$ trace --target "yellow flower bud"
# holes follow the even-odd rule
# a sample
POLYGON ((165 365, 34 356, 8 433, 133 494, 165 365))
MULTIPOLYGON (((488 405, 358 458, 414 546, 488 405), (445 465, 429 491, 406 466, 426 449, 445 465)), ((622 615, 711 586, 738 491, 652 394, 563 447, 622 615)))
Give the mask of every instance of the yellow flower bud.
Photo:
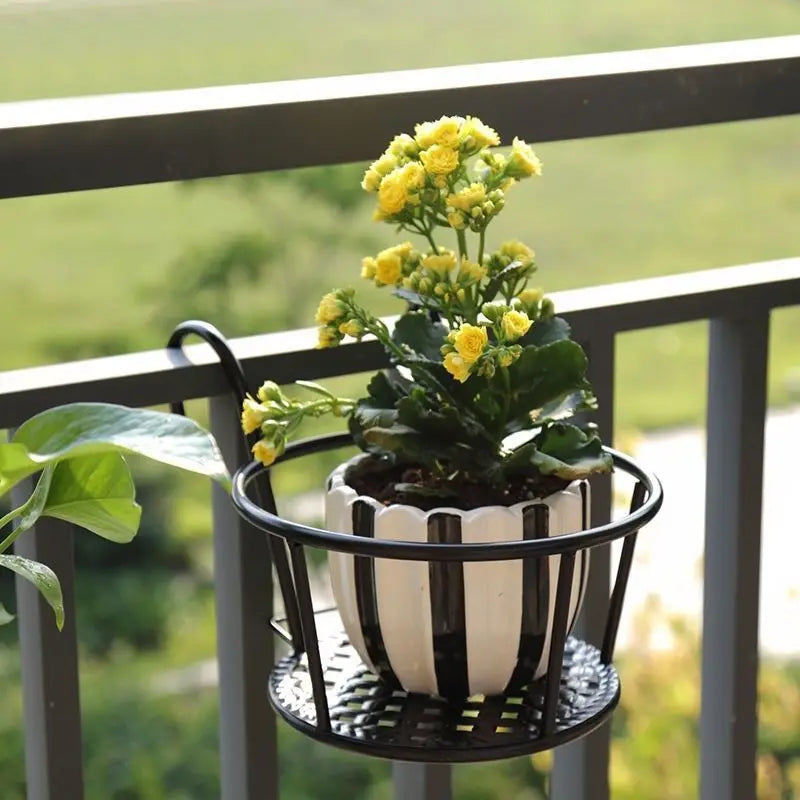
POLYGON ((320 325, 327 325, 336 322, 346 313, 346 308, 342 302, 337 298, 335 293, 332 292, 325 295, 321 300, 314 320, 320 325))
POLYGON ((456 291, 456 296, 459 301, 459 302, 463 302, 466 298, 466 294, 465 289, 461 288, 456 291))
POLYGON ((505 368, 511 365, 515 360, 511 352, 507 350, 498 351, 497 359, 498 365, 505 368))
POLYGON ((368 192, 376 192, 380 184, 382 177, 376 170, 370 168, 365 173, 361 183, 361 188, 368 192))
POLYGON ((466 363, 464 359, 455 352, 449 352, 444 357, 443 364, 446 370, 457 380, 463 383, 467 380, 469 376, 470 364, 466 363))
POLYGON ((244 399, 242 404, 241 425, 243 431, 247 436, 259 429, 265 416, 258 402, 249 396, 244 399))
POLYGON ((459 274, 459 279, 471 282, 482 280, 486 276, 487 272, 486 268, 463 257, 459 274))
POLYGON ((509 240, 501 244, 499 251, 501 255, 506 256, 512 261, 519 261, 523 263, 533 260, 535 254, 533 250, 521 242, 514 240, 509 240))
POLYGON ((323 349, 333 347, 338 345, 340 341, 340 338, 336 329, 326 326, 318 328, 318 340, 317 349, 323 349))
POLYGON ((251 451, 256 460, 266 466, 271 466, 283 450, 277 446, 273 443, 262 439, 254 444, 251 451))
POLYGON ((395 155, 387 152, 382 155, 379 159, 372 163, 370 169, 376 172, 379 176, 384 177, 393 171, 398 165, 398 160, 395 155))
MULTIPOLYGON (((458 151, 446 146, 435 144, 420 154, 421 160, 427 173, 439 177, 448 175, 457 169, 459 165, 459 156, 458 151)), ((446 185, 446 181, 440 185, 446 185)))
POLYGON ((479 358, 483 351, 488 341, 488 337, 486 328, 465 323, 457 329, 453 343, 458 354, 466 363, 471 364, 479 358))
POLYGON ((524 306, 529 307, 536 305, 540 302, 543 297, 543 289, 538 287, 531 287, 523 290, 518 296, 519 299, 524 306))
POLYGON ((526 313, 515 310, 510 310, 504 314, 501 320, 501 327, 503 334, 508 341, 514 341, 523 336, 528 330, 532 323, 526 313))
POLYGON ((486 199, 486 188, 484 184, 479 182, 475 182, 456 193, 449 195, 447 199, 448 206, 458 210, 468 212, 475 206, 481 205, 486 199))
POLYGON ((530 146, 523 141, 515 137, 513 141, 512 148, 507 167, 507 174, 511 177, 518 178, 522 178, 534 175, 539 177, 542 173, 542 164, 530 146))
POLYGON ((379 253, 376 258, 376 281, 386 285, 396 285, 402 277, 402 258, 395 248, 387 248, 379 253))
POLYGON ((490 146, 496 146, 500 144, 500 138, 496 131, 483 123, 480 119, 468 116, 461 128, 461 139, 466 149, 470 150, 475 150, 490 146))
POLYGON ((422 267, 437 275, 442 276, 447 275, 456 265, 456 257, 454 252, 448 250, 437 254, 430 254, 424 257, 421 262, 422 267))
POLYGON ((360 338, 364 332, 364 326, 360 321, 353 319, 339 325, 338 329, 340 333, 356 338, 360 338))
POLYGON ((378 198, 379 210, 383 215, 388 216, 401 212, 405 207, 408 200, 408 195, 405 178, 401 176, 399 170, 386 176, 381 182, 378 192, 378 198))
POLYGON ((362 261, 361 277, 370 280, 374 278, 376 274, 377 265, 375 259, 372 257, 364 257, 362 261))
POLYGON ((444 116, 435 122, 428 122, 420 124, 415 127, 416 141, 420 148, 429 148, 434 145, 438 145, 449 148, 457 148, 459 143, 460 126, 464 120, 459 117, 448 117, 444 116))
POLYGON ((466 218, 462 211, 454 211, 447 214, 447 220, 451 227, 456 230, 463 230, 466 226, 466 218))
POLYGON ((276 383, 272 381, 265 381, 259 389, 257 393, 258 398, 263 402, 272 401, 282 404, 287 400, 276 383))

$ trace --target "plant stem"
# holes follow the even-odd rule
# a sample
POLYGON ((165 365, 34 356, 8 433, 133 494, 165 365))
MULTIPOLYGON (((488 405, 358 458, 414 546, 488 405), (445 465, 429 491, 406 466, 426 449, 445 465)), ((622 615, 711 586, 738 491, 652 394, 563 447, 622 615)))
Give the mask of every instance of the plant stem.
POLYGON ((479 245, 477 261, 478 265, 482 264, 484 254, 485 238, 485 228, 480 230, 479 239, 479 245))
POLYGON ((462 229, 458 229, 457 233, 459 254, 460 258, 467 258, 468 256, 467 248, 465 231, 462 229))

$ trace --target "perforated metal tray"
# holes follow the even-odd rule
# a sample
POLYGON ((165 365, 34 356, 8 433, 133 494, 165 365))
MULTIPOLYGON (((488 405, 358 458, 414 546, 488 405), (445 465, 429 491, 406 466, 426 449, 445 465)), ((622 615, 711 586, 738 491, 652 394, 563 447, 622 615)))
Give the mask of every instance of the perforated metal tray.
MULTIPOLYGON (((499 759, 550 749, 594 730, 606 720, 618 702, 621 688, 615 667, 601 663, 600 650, 571 636, 565 646, 554 733, 542 735, 544 681, 537 681, 514 692, 492 697, 474 696, 459 704, 424 695, 391 690, 366 668, 341 630, 332 631, 329 624, 321 624, 319 638, 327 700, 330 711, 330 730, 324 731, 317 726, 317 717, 306 655, 283 657, 270 675, 269 689, 272 706, 291 725, 313 738, 364 754, 407 761, 466 762, 499 759)), ((329 618, 329 611, 317 616, 329 618)))

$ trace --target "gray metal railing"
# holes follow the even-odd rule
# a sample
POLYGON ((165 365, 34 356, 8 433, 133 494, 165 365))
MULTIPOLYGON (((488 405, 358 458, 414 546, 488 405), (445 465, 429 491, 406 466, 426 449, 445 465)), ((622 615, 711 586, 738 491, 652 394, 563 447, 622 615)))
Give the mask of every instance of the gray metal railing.
MULTIPOLYGON (((576 138, 800 113, 800 36, 764 40, 263 85, 0 105, 0 198, 368 159, 397 131, 423 118, 462 108, 535 141, 576 138), (326 137, 298 138, 296 130, 326 130, 326 137), (531 109, 549 108, 543 117, 531 109)), ((752 476, 761 474, 764 417, 769 314, 774 307, 800 304, 800 259, 792 259, 562 293, 554 299, 590 352, 592 377, 601 405, 600 427, 609 441, 613 430, 614 345, 616 333, 691 320, 710 320, 708 459, 705 580, 700 781, 702 800, 751 800, 755 795, 757 628, 761 493, 752 476)), ((274 658, 265 620, 270 614, 271 590, 265 541, 235 515, 219 491, 214 496, 214 545, 220 681, 222 799, 267 800, 277 797, 277 748, 273 718, 265 700, 265 676, 274 658)), ((181 355, 164 350, 0 373, 0 428, 13 427, 39 410, 70 401, 96 400, 145 406, 195 398, 211 398, 211 427, 231 465, 245 458, 224 379, 209 348, 196 344, 181 355)), ((77 653, 74 625, 59 634, 38 597, 20 587, 19 610, 23 666, 28 789, 31 800, 79 800, 83 795, 77 653)), ((367 343, 319 352, 311 330, 236 339, 233 347, 253 384, 267 376, 279 382, 347 374, 377 368, 385 363, 377 344, 367 343)), ((607 728, 556 753, 550 794, 558 800, 608 800, 609 733, 607 728)), ((57 568, 64 584, 67 616, 74 621, 72 544, 61 523, 44 521, 20 545, 57 568)), ((447 768, 396 765, 396 795, 404 800, 446 800, 452 792, 447 768)), ((607 552, 595 561, 582 626, 595 639, 608 590, 607 552)), ((610 511, 610 482, 593 493, 593 518, 602 521, 610 511)))

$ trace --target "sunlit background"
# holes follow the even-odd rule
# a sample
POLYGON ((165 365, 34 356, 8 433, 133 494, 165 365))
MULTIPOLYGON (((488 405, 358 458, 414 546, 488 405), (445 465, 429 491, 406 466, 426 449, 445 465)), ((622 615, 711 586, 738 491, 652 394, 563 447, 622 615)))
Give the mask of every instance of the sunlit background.
MULTIPOLYGON (((309 326, 320 294, 337 285, 358 284, 360 257, 394 242, 392 229, 371 222, 371 200, 358 188, 363 164, 283 173, 0 201, 0 370, 162 347, 174 324, 189 317, 205 317, 230 336, 309 326)), ((798 0, 696 0, 690 5, 672 0, 521 0, 420 2, 203 0, 0 0, 0 101, 213 85, 517 59, 800 33, 798 0)), ((800 119, 788 118, 537 146, 545 176, 517 187, 490 235, 521 238, 536 249, 540 281, 549 291, 796 256, 800 242, 800 119)), ((94 800, 203 800, 218 797, 218 735, 208 486, 140 466, 139 497, 145 509, 143 531, 125 548, 78 534, 78 606, 87 798, 94 800)), ((646 460, 666 481, 689 487, 680 531, 665 518, 641 539, 622 642, 623 702, 613 722, 612 795, 616 800, 692 800, 697 794, 703 451, 706 325, 695 323, 625 335, 618 338, 616 444, 646 460)), ((774 313, 770 354, 762 615, 762 657, 759 735, 759 800, 800 799, 800 580, 795 569, 800 548, 781 493, 769 491, 794 467, 800 432, 800 309, 774 313)), ((294 800, 379 800, 391 796, 386 762, 346 756, 281 729, 282 796, 294 800)), ((0 629, 0 799, 19 800, 25 796, 16 627, 0 629)), ((544 797, 547 756, 455 770, 455 796, 462 800, 538 800, 544 797)), ((279 482, 290 503, 313 517, 327 460, 301 475, 287 467, 279 482)), ((363 284, 360 295, 382 314, 398 311, 397 301, 363 284)), ((13 586, 0 581, 0 601, 14 609, 13 586)), ((359 393, 363 378, 339 379, 344 392, 359 393)), ((442 114, 469 114, 470 108, 442 108, 442 114)), ((325 130, 308 130, 297 136, 325 136, 325 130)), ((189 410, 204 420, 200 402, 189 410)))

